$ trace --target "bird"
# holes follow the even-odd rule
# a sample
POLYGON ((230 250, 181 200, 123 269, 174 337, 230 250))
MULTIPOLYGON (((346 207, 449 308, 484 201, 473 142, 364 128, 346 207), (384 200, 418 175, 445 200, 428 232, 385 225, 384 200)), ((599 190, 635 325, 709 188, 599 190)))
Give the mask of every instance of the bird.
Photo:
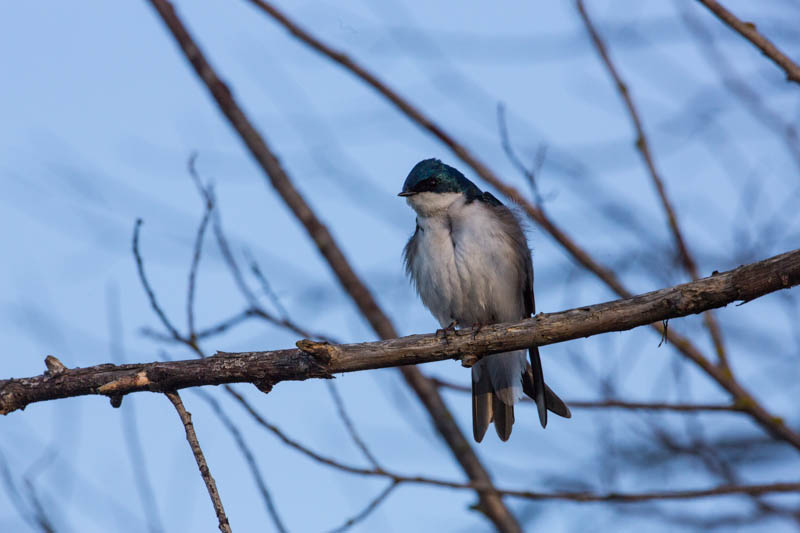
MULTIPOLYGON (((534 314, 533 269, 530 249, 519 217, 488 191, 482 191, 459 171, 437 159, 425 159, 414 166, 408 175, 399 194, 416 213, 416 228, 403 251, 405 269, 423 303, 439 323, 445 336, 456 327, 481 327, 488 324, 521 320, 534 314)), ((528 348, 529 362, 524 349, 482 357, 471 369, 473 437, 480 444, 492 420, 498 436, 503 442, 509 439, 514 421, 514 404, 524 393, 536 402, 541 427, 546 427, 548 410, 564 418, 571 418, 570 408, 545 384, 538 346, 528 348)))

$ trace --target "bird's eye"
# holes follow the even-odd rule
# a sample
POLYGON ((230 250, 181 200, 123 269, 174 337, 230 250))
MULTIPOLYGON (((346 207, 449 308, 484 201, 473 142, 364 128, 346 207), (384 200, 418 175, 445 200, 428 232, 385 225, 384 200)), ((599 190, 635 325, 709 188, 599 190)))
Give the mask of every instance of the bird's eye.
POLYGON ((419 192, 433 191, 436 187, 439 182, 439 179, 435 177, 429 177, 419 182, 415 189, 419 192))

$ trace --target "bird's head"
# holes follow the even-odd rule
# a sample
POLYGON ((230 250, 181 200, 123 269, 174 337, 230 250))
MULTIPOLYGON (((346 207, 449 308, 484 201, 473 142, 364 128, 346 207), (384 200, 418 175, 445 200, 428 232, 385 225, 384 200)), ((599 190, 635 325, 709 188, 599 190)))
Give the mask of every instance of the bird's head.
POLYGON ((443 163, 437 159, 426 159, 416 164, 411 171, 405 181, 402 190, 397 196, 406 197, 408 202, 419 214, 424 216, 441 209, 445 209, 454 201, 462 197, 470 201, 481 194, 480 189, 456 169, 443 163))

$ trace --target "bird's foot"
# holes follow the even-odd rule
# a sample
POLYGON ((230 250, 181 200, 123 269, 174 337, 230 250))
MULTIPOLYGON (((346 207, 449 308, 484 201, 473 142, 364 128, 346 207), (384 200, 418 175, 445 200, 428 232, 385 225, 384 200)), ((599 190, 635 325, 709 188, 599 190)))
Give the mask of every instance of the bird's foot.
POLYGON ((446 342, 444 343, 449 343, 449 335, 454 334, 456 327, 457 323, 454 319, 449 325, 444 328, 436 330, 436 338, 440 338, 446 342))
POLYGON ((478 334, 482 329, 485 325, 485 324, 478 322, 480 323, 477 323, 473 324, 472 339, 474 340, 478 334))

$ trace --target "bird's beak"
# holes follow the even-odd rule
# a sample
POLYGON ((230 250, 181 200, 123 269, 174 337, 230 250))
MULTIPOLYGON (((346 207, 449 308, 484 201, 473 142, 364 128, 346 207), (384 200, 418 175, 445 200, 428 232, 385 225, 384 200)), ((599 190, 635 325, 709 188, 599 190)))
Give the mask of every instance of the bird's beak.
POLYGON ((409 191, 403 191, 398 194, 398 196, 402 197, 406 197, 415 195, 416 193, 417 192, 409 191))

